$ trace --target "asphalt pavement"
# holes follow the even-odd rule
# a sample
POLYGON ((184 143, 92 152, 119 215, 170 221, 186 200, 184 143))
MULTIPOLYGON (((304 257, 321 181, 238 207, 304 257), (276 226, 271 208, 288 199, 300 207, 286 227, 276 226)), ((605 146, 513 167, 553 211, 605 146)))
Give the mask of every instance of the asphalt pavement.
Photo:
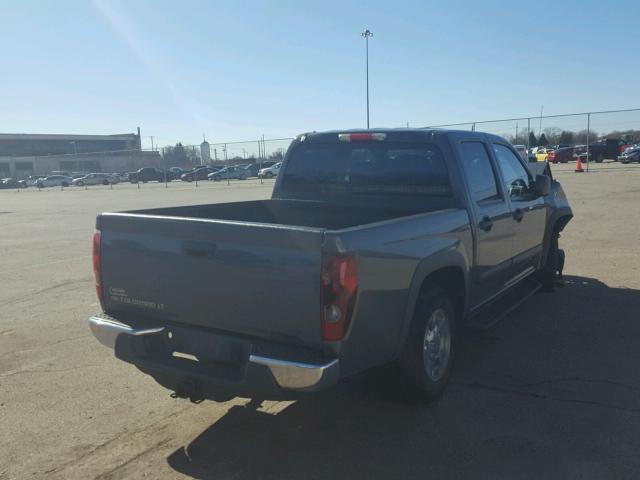
POLYGON ((267 198, 274 182, 184 183, 105 186, 0 192, 0 478, 106 479, 131 478, 271 479, 404 478, 639 478, 640 472, 640 258, 636 251, 640 242, 640 164, 605 163, 590 166, 590 173, 574 174, 572 165, 553 166, 554 176, 562 182, 576 214, 559 241, 566 253, 565 286, 553 293, 538 294, 490 331, 463 336, 451 384, 441 399, 432 405, 406 404, 392 368, 378 369, 348 380, 332 390, 295 401, 253 403, 245 399, 195 405, 176 399, 133 366, 115 360, 111 351, 95 342, 85 320, 98 310, 90 258, 95 217, 98 212, 267 198))

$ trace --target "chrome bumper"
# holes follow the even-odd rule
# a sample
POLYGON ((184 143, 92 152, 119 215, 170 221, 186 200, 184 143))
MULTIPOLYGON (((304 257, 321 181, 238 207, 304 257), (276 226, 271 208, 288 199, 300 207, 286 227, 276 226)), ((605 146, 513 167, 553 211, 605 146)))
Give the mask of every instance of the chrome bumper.
POLYGON ((304 363, 282 360, 256 355, 250 355, 249 362, 267 367, 280 387, 290 390, 304 391, 307 390, 316 390, 327 386, 334 385, 339 380, 340 376, 339 360, 334 359, 324 364, 314 364, 304 363))
POLYGON ((114 350, 116 343, 117 337, 122 334, 126 335, 137 336, 159 333, 163 331, 165 327, 160 327, 144 329, 135 329, 125 324, 113 320, 109 320, 99 317, 91 317, 89 320, 89 325, 93 334, 101 344, 114 350))
MULTIPOLYGON (((333 359, 325 363, 308 363, 285 360, 259 355, 251 354, 248 359, 249 367, 256 368, 266 367, 273 377, 278 386, 286 390, 301 391, 311 391, 329 387, 337 383, 340 378, 340 367, 338 359, 333 359)), ((157 334, 164 331, 166 327, 159 327, 138 329, 111 319, 95 316, 89 319, 90 330, 100 343, 110 348, 115 349, 117 338, 121 335, 136 337, 157 334)))

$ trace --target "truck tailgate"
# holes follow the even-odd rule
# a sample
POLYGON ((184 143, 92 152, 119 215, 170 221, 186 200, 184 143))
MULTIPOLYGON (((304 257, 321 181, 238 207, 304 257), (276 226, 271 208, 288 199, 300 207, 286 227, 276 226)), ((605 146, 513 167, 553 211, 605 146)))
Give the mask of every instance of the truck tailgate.
POLYGON ((323 229, 253 223, 133 214, 100 214, 97 225, 101 233, 101 268, 105 311, 116 317, 138 317, 179 323, 246 335, 296 345, 315 347, 321 344, 320 301, 321 252, 323 237, 323 229))

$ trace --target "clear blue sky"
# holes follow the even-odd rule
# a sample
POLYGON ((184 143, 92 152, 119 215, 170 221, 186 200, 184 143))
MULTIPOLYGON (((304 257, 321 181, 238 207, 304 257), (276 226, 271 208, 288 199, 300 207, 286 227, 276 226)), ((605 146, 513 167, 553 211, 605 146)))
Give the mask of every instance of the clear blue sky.
POLYGON ((212 142, 295 135, 302 131, 364 126, 365 122, 364 41, 359 34, 365 26, 375 32, 370 44, 371 113, 372 126, 415 126, 537 114, 542 103, 547 114, 640 106, 638 98, 640 31, 637 0, 612 2, 592 1, 423 1, 311 2, 289 1, 143 1, 2 0, 1 5, 0 132, 57 133, 129 133, 140 125, 144 135, 154 135, 159 144, 200 143, 203 131, 212 142))

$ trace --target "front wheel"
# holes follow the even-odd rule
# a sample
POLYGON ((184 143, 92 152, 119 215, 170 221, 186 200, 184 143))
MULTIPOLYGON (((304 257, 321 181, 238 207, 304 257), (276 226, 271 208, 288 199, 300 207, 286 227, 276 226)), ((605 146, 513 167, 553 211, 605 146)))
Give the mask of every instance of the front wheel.
POLYGON ((401 359, 402 368, 411 385, 411 395, 425 402, 430 402, 436 399, 442 394, 450 379, 456 343, 456 313, 450 298, 443 289, 433 286, 422 293, 418 301, 405 347, 401 359))

